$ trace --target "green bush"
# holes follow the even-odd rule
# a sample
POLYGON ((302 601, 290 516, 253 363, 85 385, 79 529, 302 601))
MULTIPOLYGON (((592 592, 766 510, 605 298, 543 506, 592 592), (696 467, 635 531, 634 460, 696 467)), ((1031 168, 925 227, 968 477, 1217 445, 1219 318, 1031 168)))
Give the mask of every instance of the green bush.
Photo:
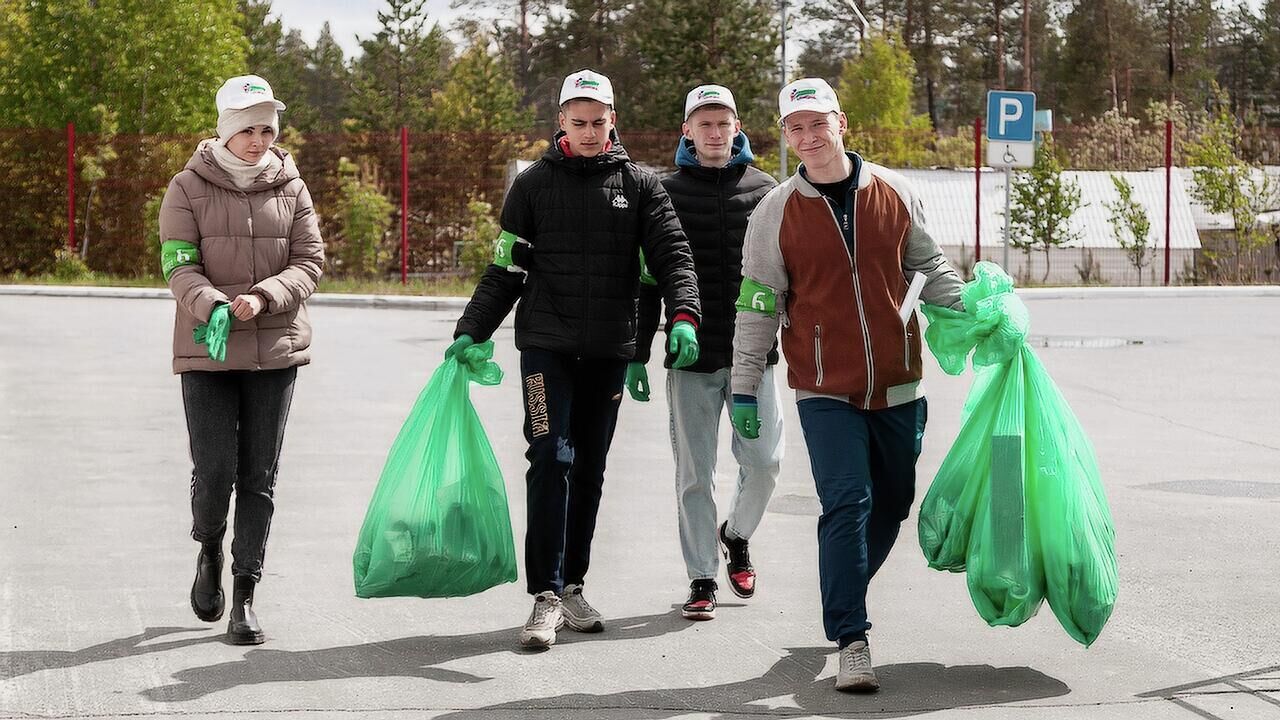
POLYGON ((389 199, 378 189, 376 174, 371 165, 358 166, 344 157, 339 159, 340 189, 333 210, 339 226, 338 234, 329 253, 336 273, 348 277, 372 278, 381 275, 393 256, 389 235, 391 214, 395 208, 389 199))
POLYGON ((65 249, 56 249, 52 275, 57 281, 77 281, 92 278, 94 274, 76 252, 65 249))
POLYGON ((462 249, 459 260, 459 265, 466 270, 469 277, 477 280, 493 259, 494 244, 500 232, 500 225, 494 217, 493 205, 481 198, 473 198, 467 202, 468 223, 462 234, 462 249))
POLYGON ((154 260, 149 266, 145 276, 159 276, 161 267, 160 252, 161 244, 159 226, 159 218, 160 208, 164 198, 165 191, 161 190, 149 196, 143 207, 143 230, 144 244, 148 249, 154 260))

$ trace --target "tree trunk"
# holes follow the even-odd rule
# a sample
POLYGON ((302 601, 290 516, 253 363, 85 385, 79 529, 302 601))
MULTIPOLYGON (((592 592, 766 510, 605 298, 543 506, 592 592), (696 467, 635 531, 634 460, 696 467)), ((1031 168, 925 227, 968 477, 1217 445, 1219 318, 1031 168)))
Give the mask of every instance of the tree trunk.
POLYGON ((528 28, 528 0, 519 0, 519 26, 520 38, 518 79, 523 104, 527 105, 530 99, 529 78, 529 62, 531 46, 531 40, 528 28))
POLYGON ((1002 90, 1006 88, 1005 72, 1005 40, 1002 19, 1003 4, 1000 2, 995 3, 995 14, 996 56, 997 88, 1002 90))
POLYGON ((597 0, 596 7, 596 15, 595 19, 597 28, 597 34, 595 42, 596 69, 601 69, 604 63, 604 40, 606 29, 606 18, 607 10, 605 6, 606 0, 597 0))
POLYGON ((1022 6, 1023 18, 1023 89, 1026 91, 1032 91, 1032 67, 1031 34, 1030 0, 1023 0, 1022 6))
POLYGON ((933 26, 933 11, 931 5, 926 5, 924 24, 926 61, 925 66, 925 84, 927 103, 927 109, 932 129, 936 132, 939 126, 939 120, 936 93, 935 64, 936 54, 936 47, 933 26))
POLYGON ((80 249, 80 257, 82 261, 87 261, 87 255, 90 244, 90 239, 91 217, 93 197, 96 189, 96 182, 90 185, 86 200, 85 217, 80 249))
POLYGON ((1110 81, 1113 109, 1119 109, 1118 96, 1118 85, 1114 55, 1114 41, 1109 9, 1109 0, 1101 0, 1101 4, 1107 45, 1106 57, 1110 81))

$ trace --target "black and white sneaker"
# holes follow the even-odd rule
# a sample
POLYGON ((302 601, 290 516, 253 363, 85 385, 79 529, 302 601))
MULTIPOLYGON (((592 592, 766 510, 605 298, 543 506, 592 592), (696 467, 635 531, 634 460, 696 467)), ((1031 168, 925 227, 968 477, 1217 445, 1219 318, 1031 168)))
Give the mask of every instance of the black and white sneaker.
POLYGON ((693 580, 690 586, 690 594, 688 599, 682 607, 682 616, 688 619, 698 621, 714 619, 716 610, 716 600, 715 593, 718 587, 714 580, 707 579, 693 580))
POLYGON ((747 540, 738 538, 730 538, 727 533, 727 521, 720 526, 718 533, 718 538, 723 555, 726 561, 726 572, 730 588, 734 594, 741 598, 751 598, 754 594, 756 583, 756 573, 751 563, 749 553, 747 540))

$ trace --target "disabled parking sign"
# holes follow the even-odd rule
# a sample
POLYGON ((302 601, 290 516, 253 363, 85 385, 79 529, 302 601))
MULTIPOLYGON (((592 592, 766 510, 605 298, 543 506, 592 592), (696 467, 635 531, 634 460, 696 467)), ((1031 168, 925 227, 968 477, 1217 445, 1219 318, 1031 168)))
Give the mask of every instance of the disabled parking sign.
POLYGON ((1028 167, 1034 165, 1035 101, 1035 94, 1030 92, 988 91, 987 100, 987 133, 988 145, 987 164, 999 168, 1028 167))

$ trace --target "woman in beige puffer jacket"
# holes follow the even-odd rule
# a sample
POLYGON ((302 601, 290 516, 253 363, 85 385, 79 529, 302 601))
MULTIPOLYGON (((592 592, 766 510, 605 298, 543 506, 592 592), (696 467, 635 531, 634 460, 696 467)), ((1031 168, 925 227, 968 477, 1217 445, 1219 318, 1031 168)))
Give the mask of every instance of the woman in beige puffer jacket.
POLYGON ((197 617, 210 623, 221 618, 225 605, 221 581, 223 540, 232 490, 237 496, 232 552, 233 597, 227 637, 236 644, 261 644, 264 635, 252 607, 255 584, 260 580, 268 532, 274 510, 273 495, 279 456, 298 366, 310 363, 311 329, 304 301, 314 292, 324 264, 323 243, 309 193, 290 154, 274 146, 282 103, 275 100, 267 81, 254 75, 229 79, 217 93, 218 138, 202 141, 185 167, 171 180, 159 213, 163 269, 176 303, 173 370, 180 374, 193 463, 191 490, 193 536, 201 545, 190 601, 197 617), (224 347, 220 347, 221 331, 229 324, 224 347))

